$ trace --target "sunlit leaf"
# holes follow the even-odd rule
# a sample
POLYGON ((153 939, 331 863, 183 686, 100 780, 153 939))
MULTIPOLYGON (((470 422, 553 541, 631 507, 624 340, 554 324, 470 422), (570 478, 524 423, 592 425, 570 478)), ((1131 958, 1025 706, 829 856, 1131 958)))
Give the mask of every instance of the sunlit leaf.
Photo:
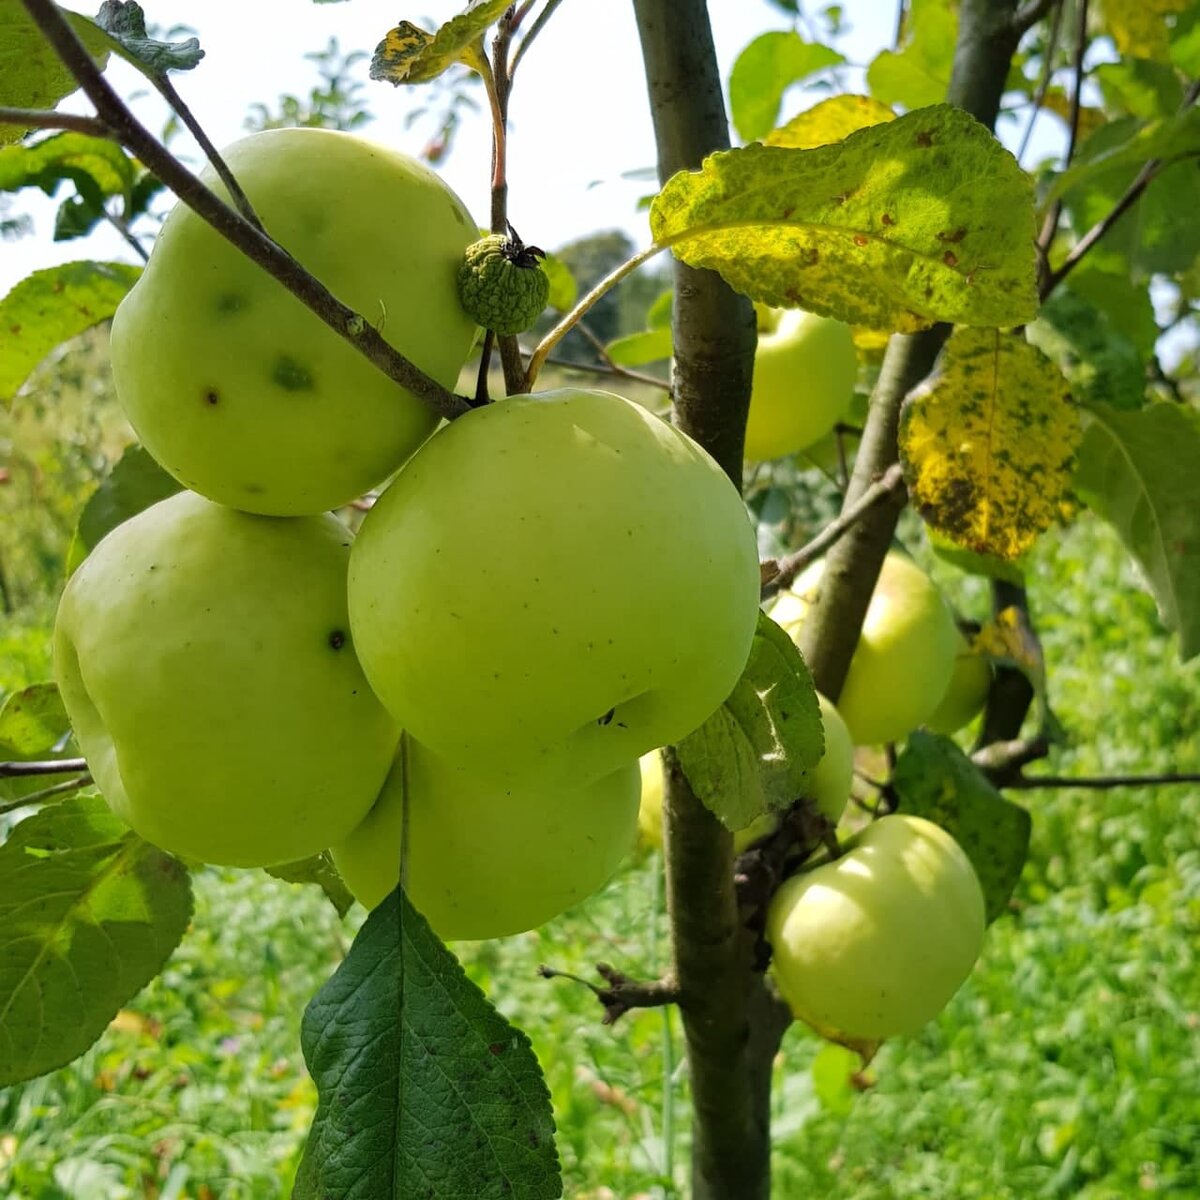
POLYGON ((302 1022, 301 1039, 305 1060, 318 1088, 319 1103, 292 1193, 294 1200, 323 1200, 327 1197, 421 1197, 433 1200, 554 1200, 562 1194, 549 1093, 527 1037, 498 1013, 398 889, 369 915, 341 966, 308 1006, 302 1022))
POLYGON ((1187 11, 1195 0, 1102 0, 1103 26, 1122 55, 1137 58, 1166 60, 1169 56, 1170 44, 1170 30, 1175 17, 1187 11))
POLYGON ((778 116, 784 92, 790 87, 829 67, 845 62, 843 55, 822 44, 806 42, 794 31, 783 32, 775 31, 759 35, 740 52, 731 69, 729 84, 731 118, 742 140, 748 142, 762 138, 772 129, 778 116))
POLYGON ((7 405, 36 366, 59 344, 112 317, 119 303, 141 273, 141 268, 126 264, 79 261, 37 271, 17 284, 0 302, 0 403, 7 405))
POLYGON ((370 66, 370 78, 395 85, 428 82, 458 62, 476 68, 482 53, 481 39, 488 27, 496 22, 510 5, 511 0, 472 0, 464 12, 454 17, 432 33, 408 21, 402 21, 386 35, 376 48, 370 66))
POLYGON ((55 803, 20 823, 0 849, 0 1087, 40 1075, 72 1061, 99 1037, 118 1011, 159 971, 183 935, 191 915, 191 885, 184 865, 131 833, 97 795, 55 803))
POLYGON ((265 868, 268 874, 286 882, 298 884, 310 884, 319 886, 340 917, 344 917, 354 903, 354 898, 338 872, 328 851, 301 860, 265 868))
POLYGON ((764 814, 786 808, 805 794, 808 770, 818 762, 824 752, 823 726, 811 677, 789 635, 765 614, 760 614, 749 660, 734 691, 713 715, 675 747, 681 765, 696 796, 731 830, 743 830, 764 814))
POLYGON ((1136 412, 1121 412, 1103 405, 1090 405, 1085 414, 1085 431, 1079 452, 1075 486, 1089 507, 1116 529, 1127 549, 1138 562, 1155 597, 1164 623, 1179 633, 1181 657, 1186 660, 1200 652, 1200 490, 1197 483, 1197 465, 1200 461, 1200 415, 1173 403, 1159 403, 1136 412))
MULTIPOLYGON (((0 106, 27 108, 54 108, 59 101, 78 88, 77 82, 32 20, 21 0, 0 0, 0 106)), ((69 19, 76 33, 99 66, 105 67, 111 46, 108 37, 86 18, 69 13, 69 19)), ((18 127, 0 124, 0 145, 20 140, 24 131, 18 127)))
POLYGON ((69 730, 70 724, 56 684, 51 681, 32 685, 7 696, 0 710, 0 743, 22 756, 39 754, 52 748, 69 730))
POLYGON ((887 105, 902 105, 910 109, 941 102, 945 97, 950 77, 957 37, 957 3, 953 0, 911 0, 901 48, 897 51, 885 50, 879 53, 868 67, 866 77, 872 96, 887 105))
POLYGON ((607 344, 606 351, 613 362, 621 366, 633 368, 670 358, 673 352, 673 339, 670 327, 631 333, 615 339, 607 344))
POLYGON ((569 267, 556 255, 548 253, 541 261, 540 265, 549 282, 548 306, 562 312, 569 311, 575 304, 578 297, 578 285, 569 267))
POLYGON ((892 782, 900 798, 900 811, 927 818, 947 830, 959 843, 971 861, 983 889, 988 922, 993 921, 1004 912, 1021 873, 1027 855, 1032 823, 1028 811, 1004 798, 949 737, 917 731, 910 735, 893 774, 892 782))
POLYGON ((809 149, 839 141, 857 130, 893 120, 895 115, 891 108, 867 96, 843 94, 822 101, 770 132, 764 139, 765 144, 790 148, 809 149))
POLYGON ((0 191, 14 191, 35 185, 51 196, 63 180, 72 180, 81 185, 80 191, 90 183, 92 195, 97 198, 116 195, 129 198, 133 187, 134 163, 114 141, 73 132, 65 132, 44 138, 33 145, 16 145, 0 148, 0 191))
POLYGON ((911 498, 928 525, 973 552, 1011 560, 1024 553, 1056 517, 1058 502, 1068 490, 1081 427, 1062 372, 1022 335, 994 330, 958 329, 944 347, 939 374, 905 404, 899 442, 911 498))
POLYGON ((803 150, 755 145, 710 155, 698 172, 680 172, 668 181, 651 206, 652 236, 691 266, 716 269, 736 289, 773 307, 800 307, 855 324, 911 332, 940 320, 969 325, 1013 325, 1032 319, 1036 311, 1032 181, 988 130, 961 110, 944 104, 857 131, 835 145, 803 150))

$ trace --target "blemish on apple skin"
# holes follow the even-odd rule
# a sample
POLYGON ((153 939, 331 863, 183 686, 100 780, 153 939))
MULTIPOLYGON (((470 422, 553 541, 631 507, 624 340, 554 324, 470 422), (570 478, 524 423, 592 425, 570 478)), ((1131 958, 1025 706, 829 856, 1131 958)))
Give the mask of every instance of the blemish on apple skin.
POLYGON ((335 629, 328 635, 328 642, 331 648, 335 650, 340 650, 345 644, 346 640, 346 636, 345 632, 339 629, 335 629))
POLYGON ((247 307, 246 297, 238 293, 221 293, 217 298, 215 308, 219 315, 229 315, 238 313, 247 307))
POLYGON ((280 355, 275 361, 271 376, 272 381, 286 391, 295 391, 314 390, 314 377, 308 368, 288 355, 280 355))
POLYGON ((220 397, 218 391, 214 388, 209 388, 204 390, 203 397, 204 401, 210 406, 216 406, 219 402, 220 397))

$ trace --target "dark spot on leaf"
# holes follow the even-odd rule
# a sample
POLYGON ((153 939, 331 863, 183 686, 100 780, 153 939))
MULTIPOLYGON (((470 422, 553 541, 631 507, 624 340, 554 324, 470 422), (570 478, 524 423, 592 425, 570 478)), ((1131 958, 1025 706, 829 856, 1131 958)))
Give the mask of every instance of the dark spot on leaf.
POLYGON ((862 247, 868 245, 868 238, 861 234, 856 234, 853 239, 855 245, 862 247))
POLYGON ((886 212, 882 214, 882 224, 886 226, 892 226, 896 223, 893 217, 886 212))
POLYGON ((947 266, 952 267, 956 266, 959 260, 955 254, 951 251, 947 250, 943 256, 943 261, 947 266))
POLYGON ((966 235, 967 231, 965 227, 960 226, 953 231, 949 233, 942 231, 938 232, 936 236, 939 241, 946 243, 958 243, 962 241, 966 235))
POLYGON ((932 133, 927 131, 923 131, 917 134, 916 140, 917 146, 926 147, 932 146, 934 141, 932 133))
POLYGON ((276 360, 272 373, 272 381, 287 391, 311 390, 314 385, 314 379, 307 367, 287 355, 282 355, 276 360))
POLYGON ((780 219, 785 221, 790 218, 790 217, 795 210, 795 205, 789 205, 780 215, 780 219))
POLYGON ((488 1048, 490 1054, 497 1056, 503 1053, 505 1048, 504 1043, 491 1043, 488 1048))
POLYGON ((329 634, 328 641, 330 646, 335 650, 339 650, 344 646, 346 639, 345 632, 339 629, 336 629, 329 634))

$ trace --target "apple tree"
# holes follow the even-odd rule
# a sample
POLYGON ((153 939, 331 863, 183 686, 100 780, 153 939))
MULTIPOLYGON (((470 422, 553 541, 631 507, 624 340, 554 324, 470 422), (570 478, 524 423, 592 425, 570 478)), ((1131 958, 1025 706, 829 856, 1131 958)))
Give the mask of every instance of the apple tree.
POLYGON ((641 826, 663 849, 672 964, 662 979, 638 980, 602 963, 594 989, 610 1022, 634 1008, 676 1005, 683 1019, 692 1107, 691 1195, 748 1200, 769 1195, 771 1069, 785 1029, 797 1019, 863 1057, 932 1020, 967 976, 1023 869, 1032 817, 1010 794, 1062 781, 1027 770, 1062 742, 1023 558, 1040 534, 1086 507, 1119 532, 1187 660, 1200 650, 1200 417, 1195 383, 1200 17, 1184 0, 911 0, 858 95, 840 86, 836 11, 823 36, 792 0, 774 0, 783 24, 746 45, 723 83, 705 0, 633 0, 658 160, 645 246, 580 297, 564 262, 520 240, 508 220, 508 103, 526 53, 541 53, 559 0, 476 0, 439 28, 381 27, 371 78, 406 91, 478 75, 492 119, 491 210, 481 222, 428 166, 339 129, 266 127, 218 151, 175 86, 204 67, 199 42, 155 39, 138 3, 107 0, 93 19, 42 0, 0 0, 0 189, 73 187, 59 212, 58 237, 113 224, 141 262, 81 260, 36 271, 0 300, 0 395, 19 406, 31 370, 67 338, 111 320, 111 365, 122 406, 139 437, 83 510, 56 622, 55 679, 8 695, 0 721, 0 1087, 71 1062, 166 962, 191 920, 189 873, 203 862, 270 870, 371 910, 344 961, 304 1012, 302 1047, 320 1096, 293 1195, 553 1198, 562 1193, 551 1108, 531 1044, 467 978, 445 942, 526 931, 587 897, 614 873, 641 826), (655 255, 670 257, 671 294, 647 307, 644 333, 606 343, 588 332, 587 314, 655 255), (104 73, 114 55, 136 67, 203 147, 209 166, 197 175, 137 118, 104 73), (920 516, 930 550, 988 590, 991 618, 965 623, 896 540, 905 509, 920 516), (575 329, 592 337, 604 386, 550 386, 556 346, 575 329), (1066 151, 1028 172, 1002 112, 1033 128, 1044 113, 1065 123, 1066 151), (795 513, 822 474, 836 483, 841 511, 803 538, 795 513), (622 382, 648 380, 666 394, 663 413, 623 398, 622 382), (820 78, 822 99, 785 118, 792 86, 820 78), (641 593, 677 595, 669 620, 647 621, 641 593), (160 230, 147 214, 163 191, 177 199, 160 230), (91 106, 86 116, 56 106, 78 88, 91 106))

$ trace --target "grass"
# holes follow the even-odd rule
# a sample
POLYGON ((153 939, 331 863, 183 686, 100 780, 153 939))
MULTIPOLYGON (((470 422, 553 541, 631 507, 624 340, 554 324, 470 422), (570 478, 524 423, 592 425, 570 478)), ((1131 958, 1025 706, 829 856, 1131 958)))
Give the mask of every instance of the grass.
MULTIPOLYGON (((1025 1199, 1047 1197, 1112 1200, 1146 1194, 1200 1197, 1200 849, 1200 787, 1032 791, 1017 796, 1035 814, 1032 853, 1009 915, 992 927, 981 964, 947 1010, 919 1036, 885 1045, 862 1092, 849 1086, 847 1058, 798 1027, 789 1032, 778 1062, 774 1108, 774 1194, 782 1200, 1025 1199)), ((302 1006, 332 970, 362 914, 341 922, 319 893, 251 872, 207 870, 196 876, 197 909, 192 929, 163 974, 138 996, 93 1049, 66 1069, 0 1093, 0 1195, 9 1200, 265 1200, 287 1195, 316 1097, 298 1050, 302 1006)), ((590 902, 529 935, 458 947, 467 969, 506 1014, 530 1033, 553 1097, 568 1196, 581 1200, 683 1196, 687 1157, 687 1085, 677 1018, 664 1011, 634 1013, 607 1029, 585 987, 536 975, 540 962, 585 975, 601 960, 637 975, 656 974, 666 955, 658 857, 642 854, 590 902)), ((1031 591, 1051 670, 1051 700, 1071 739, 1045 767, 1064 774, 1197 769, 1200 759, 1200 667, 1181 664, 1114 536, 1086 518, 1045 538, 1033 557, 1031 591)), ((0 678, 8 689, 47 677, 50 599, 70 503, 52 520, 23 516, 43 540, 42 558, 23 561, 18 578, 31 597, 0 628, 0 678)), ((109 458, 102 429, 83 436, 63 491, 76 491, 86 467, 109 458)), ((966 612, 981 617, 981 590, 936 567, 966 612)), ((28 456, 23 470, 40 487, 47 469, 28 456)))

